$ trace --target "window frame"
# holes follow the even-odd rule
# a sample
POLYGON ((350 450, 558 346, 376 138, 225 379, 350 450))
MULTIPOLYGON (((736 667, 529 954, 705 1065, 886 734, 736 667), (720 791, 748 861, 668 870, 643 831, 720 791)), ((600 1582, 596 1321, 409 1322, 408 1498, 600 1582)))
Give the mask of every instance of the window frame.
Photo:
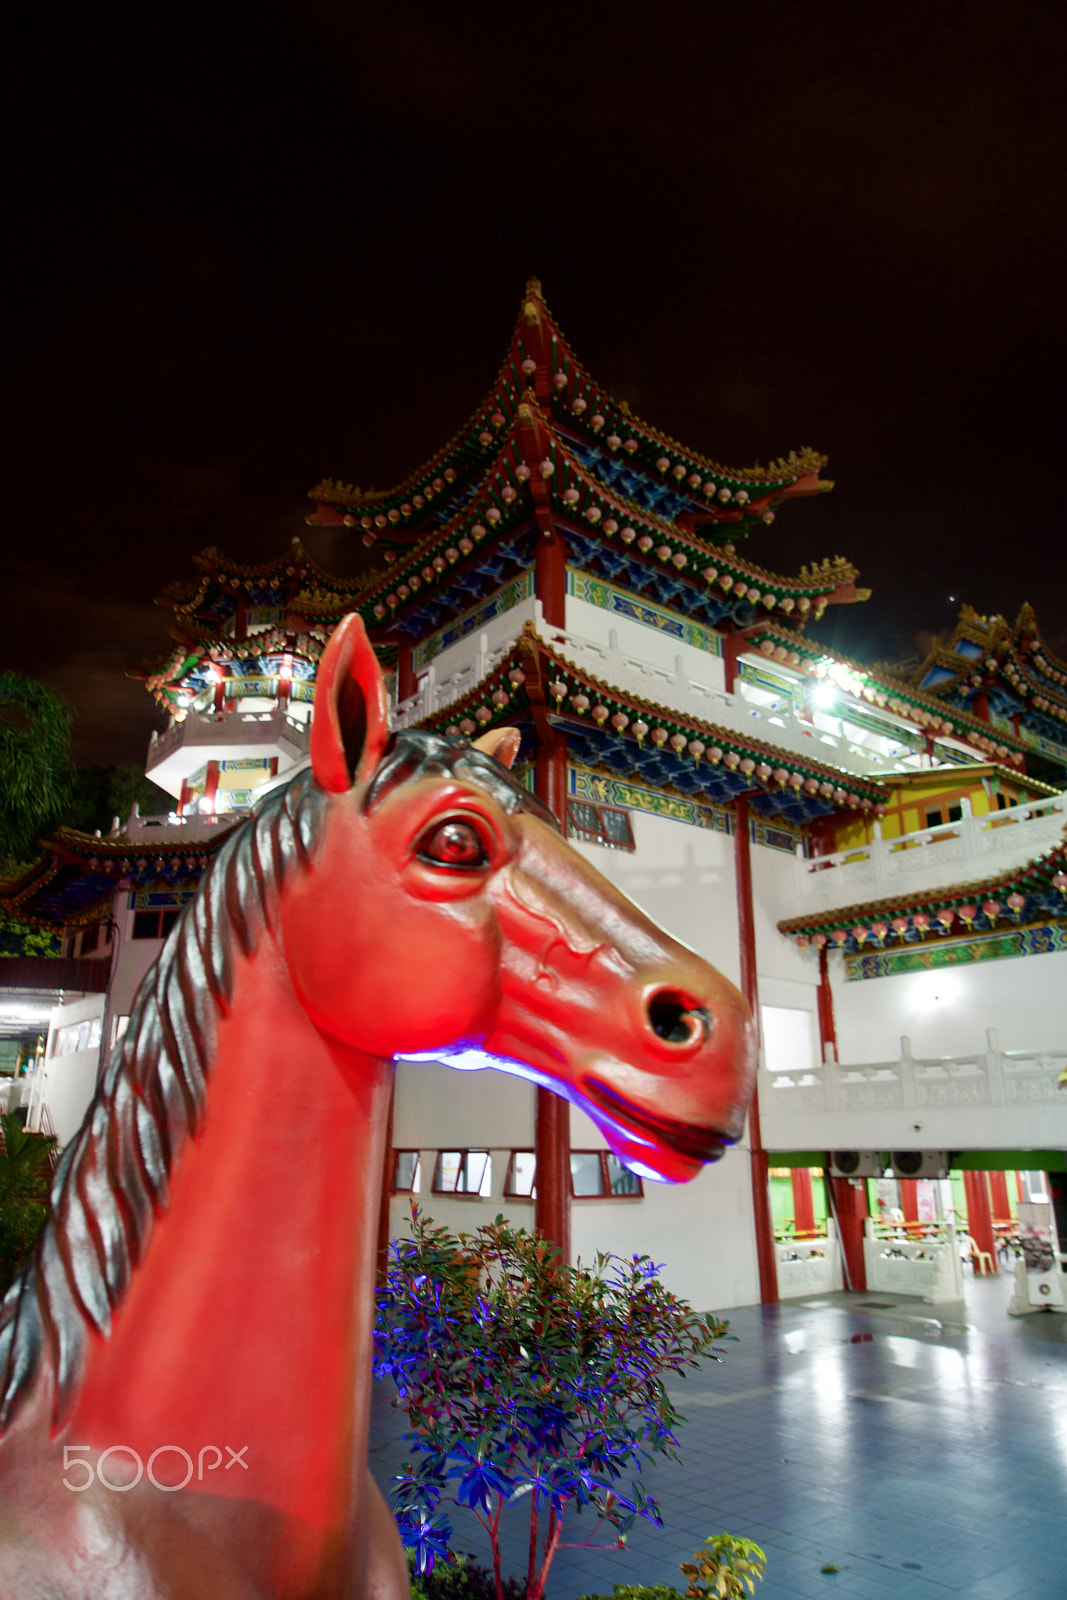
POLYGON ((395 1195, 421 1194, 421 1150, 408 1147, 400 1148, 395 1146, 392 1153, 393 1157, 390 1187, 390 1194, 395 1195), (397 1181, 400 1157, 405 1155, 413 1155, 415 1159, 411 1185, 399 1185, 397 1181))
POLYGON ((606 848, 631 852, 635 851, 636 844, 630 810, 626 808, 598 803, 576 797, 567 796, 567 837, 606 848), (612 838, 604 824, 604 816, 609 815, 623 818, 628 836, 628 842, 612 838), (595 832, 580 824, 574 814, 575 806, 584 807, 595 814, 599 826, 595 832))
POLYGON ((432 1179, 431 1194, 463 1200, 489 1200, 492 1196, 492 1151, 487 1147, 453 1147, 436 1149, 432 1179), (484 1195, 477 1189, 443 1188, 439 1186, 442 1156, 447 1153, 459 1155, 460 1160, 457 1176, 462 1172, 466 1177, 468 1161, 471 1155, 484 1155, 489 1168, 490 1182, 490 1192, 484 1195))
POLYGON ((608 1163, 611 1158, 619 1160, 608 1148, 575 1148, 570 1151, 570 1155, 596 1155, 599 1159, 601 1183, 601 1192, 594 1194, 579 1195, 575 1191, 573 1170, 570 1174, 570 1184, 571 1198, 576 1201, 625 1202, 644 1200, 643 1181, 639 1175, 631 1171, 619 1162, 620 1167, 625 1171, 636 1186, 636 1191, 628 1194, 618 1194, 611 1188, 611 1175, 608 1163))
POLYGON ((536 1201, 536 1150, 531 1147, 511 1147, 504 1182, 503 1197, 508 1200, 528 1204, 536 1201), (525 1194, 515 1191, 511 1187, 515 1158, 520 1155, 530 1155, 534 1157, 534 1169, 529 1193, 525 1194))

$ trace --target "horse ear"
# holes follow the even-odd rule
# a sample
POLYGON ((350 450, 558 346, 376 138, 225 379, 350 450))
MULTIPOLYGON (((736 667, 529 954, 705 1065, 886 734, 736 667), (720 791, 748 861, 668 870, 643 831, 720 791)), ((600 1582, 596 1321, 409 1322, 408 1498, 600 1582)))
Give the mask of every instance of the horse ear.
POLYGON ((494 758, 508 769, 512 767, 520 748, 521 738, 519 730, 513 727, 504 727, 485 734, 473 742, 473 747, 494 758))
POLYGON ((387 697, 381 670, 358 613, 346 615, 331 636, 320 663, 316 681, 315 706, 310 738, 311 767, 316 781, 326 792, 342 793, 360 781, 367 781, 377 766, 389 738, 387 697))

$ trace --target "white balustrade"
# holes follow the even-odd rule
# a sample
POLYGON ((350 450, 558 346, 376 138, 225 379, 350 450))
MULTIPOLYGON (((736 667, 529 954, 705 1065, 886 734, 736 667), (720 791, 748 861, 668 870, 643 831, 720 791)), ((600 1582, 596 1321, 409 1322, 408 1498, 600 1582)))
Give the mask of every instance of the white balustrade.
POLYGON ((801 1072, 760 1070, 760 1101, 771 1099, 828 1111, 878 1109, 925 1110, 937 1107, 1004 1106, 1042 1102, 1067 1112, 1067 1095, 1058 1091, 1058 1080, 1067 1065, 1067 1046, 1045 1050, 1001 1052, 994 1029, 989 1029, 986 1051, 959 1056, 919 1059, 912 1056, 909 1038, 902 1036, 900 1057, 894 1061, 856 1064, 836 1061, 829 1046, 826 1061, 801 1072))
POLYGON ((511 649, 525 621, 532 620, 539 636, 575 666, 627 695, 718 726, 746 738, 761 739, 807 762, 818 762, 856 777, 898 767, 900 756, 878 747, 886 740, 863 744, 857 736, 823 730, 797 716, 789 706, 759 705, 744 692, 731 693, 690 673, 680 655, 670 667, 648 660, 620 645, 618 630, 610 630, 606 642, 545 624, 540 602, 534 599, 506 614, 506 630, 491 624, 459 645, 449 647, 447 669, 434 662, 420 676, 417 692, 399 704, 393 714, 394 726, 408 727, 443 710, 480 684, 511 649))
POLYGON ((951 1223, 942 1224, 922 1238, 915 1240, 887 1230, 868 1217, 865 1224, 864 1255, 868 1291, 922 1296, 929 1304, 963 1300, 962 1264, 955 1226, 951 1223))
POLYGON ((781 1299, 843 1290, 843 1275, 840 1248, 833 1219, 827 1221, 827 1236, 809 1240, 787 1239, 779 1241, 776 1246, 776 1260, 778 1289, 781 1299))
POLYGON ((931 890, 986 877, 1026 864, 1058 843, 1067 822, 1067 793, 1039 799, 980 817, 973 816, 968 799, 962 799, 963 816, 958 820, 889 839, 882 838, 880 823, 872 823, 874 838, 868 843, 813 859, 797 859, 798 892, 807 914, 919 890, 931 890))

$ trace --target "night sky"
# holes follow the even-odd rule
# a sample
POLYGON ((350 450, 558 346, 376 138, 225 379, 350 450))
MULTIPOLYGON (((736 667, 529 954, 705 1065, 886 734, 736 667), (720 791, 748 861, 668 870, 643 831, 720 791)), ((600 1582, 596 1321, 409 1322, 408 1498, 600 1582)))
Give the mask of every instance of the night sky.
POLYGON ((1067 12, 1061 4, 750 0, 598 4, 301 3, 51 6, 17 4, 5 35, 9 88, 8 297, 5 665, 46 678, 74 702, 80 761, 141 760, 158 714, 128 670, 168 653, 168 614, 150 603, 210 543, 245 562, 275 556, 298 534, 327 569, 352 574, 366 557, 351 532, 306 529, 307 491, 324 475, 384 489, 408 474, 464 423, 498 371, 529 275, 534 275, 581 362, 646 419, 716 461, 740 467, 810 445, 828 455, 833 494, 790 505, 743 552, 774 571, 840 553, 856 563, 873 599, 829 613, 818 636, 865 659, 908 657, 948 630, 960 601, 1010 617, 1029 598, 1052 648, 1067 657, 1062 519, 1067 12))

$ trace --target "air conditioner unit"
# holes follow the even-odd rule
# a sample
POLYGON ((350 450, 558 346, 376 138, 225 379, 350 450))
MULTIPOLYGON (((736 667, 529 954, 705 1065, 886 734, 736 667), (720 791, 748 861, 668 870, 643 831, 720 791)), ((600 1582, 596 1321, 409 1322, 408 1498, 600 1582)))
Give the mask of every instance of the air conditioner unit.
POLYGON ((833 1151, 830 1157, 830 1176, 853 1178, 880 1177, 884 1174, 886 1163, 884 1153, 876 1151, 833 1151))
POLYGON ((947 1151, 894 1151, 889 1154, 894 1177, 907 1179, 924 1178, 942 1178, 948 1176, 949 1160, 947 1151))

